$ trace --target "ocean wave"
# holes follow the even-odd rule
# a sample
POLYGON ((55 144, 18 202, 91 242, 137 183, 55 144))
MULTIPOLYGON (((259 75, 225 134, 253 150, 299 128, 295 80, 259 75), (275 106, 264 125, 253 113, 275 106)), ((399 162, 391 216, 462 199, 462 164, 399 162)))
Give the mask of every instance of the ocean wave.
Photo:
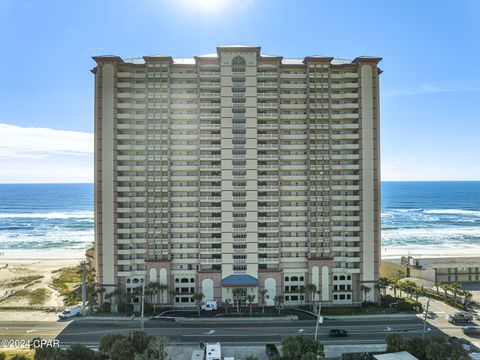
POLYGON ((382 245, 392 246, 405 245, 419 246, 428 245, 462 246, 469 245, 480 245, 480 227, 460 227, 438 228, 427 228, 401 228, 394 230, 382 229, 382 245))
POLYGON ((86 248, 91 245, 94 239, 94 233, 93 229, 70 231, 68 229, 60 228, 52 228, 51 230, 43 231, 36 231, 21 233, 12 232, 10 233, 6 232, 0 233, 0 248, 5 249, 71 249, 86 248))
POLYGON ((66 212, 60 213, 62 212, 40 213, 0 213, 0 218, 8 219, 12 218, 19 218, 32 219, 36 218, 47 219, 93 219, 94 215, 93 211, 80 211, 76 212, 66 212))
POLYGON ((471 216, 480 217, 480 211, 471 210, 451 209, 432 209, 428 210, 424 210, 425 213, 430 214, 437 214, 442 215, 440 214, 451 215, 464 215, 471 216))

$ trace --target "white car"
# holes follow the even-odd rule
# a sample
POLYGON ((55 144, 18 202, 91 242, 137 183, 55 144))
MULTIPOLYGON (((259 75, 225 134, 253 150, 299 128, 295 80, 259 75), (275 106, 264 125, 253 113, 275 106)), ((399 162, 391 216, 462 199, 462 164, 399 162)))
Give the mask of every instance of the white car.
POLYGON ((217 310, 217 301, 213 300, 209 301, 205 301, 202 305, 200 310, 209 311, 217 310))
POLYGON ((80 314, 81 314, 82 310, 80 306, 76 306, 78 307, 74 307, 66 309, 59 315, 59 319, 62 320, 67 320, 65 319, 71 318, 80 314))

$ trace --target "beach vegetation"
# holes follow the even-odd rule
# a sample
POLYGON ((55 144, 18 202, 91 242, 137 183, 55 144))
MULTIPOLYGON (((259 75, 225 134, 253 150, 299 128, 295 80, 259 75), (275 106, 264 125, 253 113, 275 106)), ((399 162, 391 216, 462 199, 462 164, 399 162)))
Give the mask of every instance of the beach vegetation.
POLYGON ((28 357, 22 354, 17 354, 19 353, 12 355, 9 360, 30 360, 27 358, 28 357))
POLYGON ((320 343, 309 338, 301 335, 290 335, 281 338, 281 349, 282 355, 275 358, 281 360, 301 360, 320 359, 324 359, 324 348, 320 343))
POLYGON ((391 333, 386 336, 387 348, 387 352, 397 352, 406 351, 421 360, 465 360, 469 359, 468 352, 458 343, 448 343, 444 337, 437 337, 431 336, 423 338, 421 337, 411 337, 406 339, 397 333, 391 333))
MULTIPOLYGON (((62 355, 59 358, 63 360, 92 360, 96 359, 96 354, 94 350, 92 350, 84 345, 80 344, 72 344, 68 349, 61 351, 62 355)), ((52 359, 56 359, 54 358, 49 358, 52 359)))
POLYGON ((12 348, 10 349, 5 349, 1 352, 0 353, 0 360, 9 360, 13 358, 21 359, 30 360, 34 359, 34 351, 26 348, 12 348))
POLYGON ((67 306, 72 306, 78 304, 81 300, 81 269, 79 265, 74 267, 69 267, 60 269, 56 274, 51 283, 52 287, 56 289, 60 294, 60 295, 64 297, 64 301, 67 306))
POLYGON ((23 289, 16 292, 7 299, 17 302, 22 300, 26 300, 29 305, 43 305, 47 300, 49 296, 49 290, 45 288, 38 288, 34 290, 23 289))
POLYGON ((14 278, 8 281, 4 284, 8 287, 14 287, 31 284, 32 283, 39 280, 43 279, 44 275, 32 275, 28 276, 25 276, 14 278))
POLYGON ((126 337, 119 334, 108 334, 101 337, 100 342, 99 351, 105 356, 112 360, 155 360, 153 359, 168 360, 172 358, 166 353, 166 341, 162 338, 149 336, 144 331, 133 331, 126 337))

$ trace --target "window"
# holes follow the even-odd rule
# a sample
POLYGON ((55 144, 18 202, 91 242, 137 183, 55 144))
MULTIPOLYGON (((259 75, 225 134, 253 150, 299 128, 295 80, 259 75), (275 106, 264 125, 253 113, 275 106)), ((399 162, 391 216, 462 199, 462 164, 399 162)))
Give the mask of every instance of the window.
POLYGON ((246 62, 244 58, 240 56, 237 56, 233 58, 232 63, 232 71, 235 72, 245 72, 246 68, 246 62))

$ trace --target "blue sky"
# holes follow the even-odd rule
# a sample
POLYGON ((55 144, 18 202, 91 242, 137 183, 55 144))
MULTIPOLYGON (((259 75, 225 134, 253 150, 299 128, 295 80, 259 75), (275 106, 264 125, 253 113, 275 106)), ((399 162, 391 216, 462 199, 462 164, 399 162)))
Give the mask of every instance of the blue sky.
POLYGON ((480 128, 478 105, 480 98, 480 19, 480 1, 470 0, 448 1, 364 1, 193 0, 38 1, 0 0, 0 39, 2 46, 0 65, 2 69, 0 124, 9 124, 0 129, 0 182, 27 182, 62 181, 62 168, 68 166, 70 171, 63 181, 92 181, 92 153, 85 141, 93 130, 93 76, 89 70, 95 65, 90 56, 102 54, 115 54, 126 58, 161 53, 182 57, 214 52, 217 45, 236 44, 261 45, 264 53, 295 57, 317 54, 348 58, 364 55, 381 56, 384 60, 379 64, 384 71, 381 77, 382 171, 384 180, 480 180, 479 150, 480 128), (45 146, 67 135, 71 145, 74 135, 84 150, 70 152, 68 148, 45 150, 45 146), (34 145, 38 142, 44 145, 39 156, 34 145), (35 172, 32 163, 43 170, 42 174, 35 172), (30 127, 47 129, 43 131, 31 131, 30 127))

